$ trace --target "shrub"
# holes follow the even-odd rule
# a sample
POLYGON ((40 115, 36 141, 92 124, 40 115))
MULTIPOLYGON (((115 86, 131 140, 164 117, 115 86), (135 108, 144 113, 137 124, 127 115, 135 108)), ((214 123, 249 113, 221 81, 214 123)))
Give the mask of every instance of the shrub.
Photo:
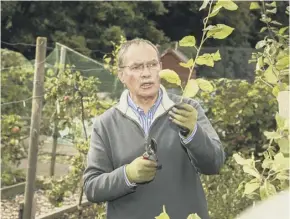
POLYGON ((218 133, 223 143, 226 152, 228 156, 232 155, 235 151, 243 151, 247 153, 255 152, 256 153, 262 151, 267 138, 263 136, 263 132, 268 129, 275 127, 275 119, 273 116, 278 108, 277 103, 272 96, 271 89, 261 82, 257 82, 252 84, 244 80, 233 80, 222 78, 223 79, 213 80, 217 90, 211 94, 203 92, 198 97, 201 101, 208 117, 211 121, 215 129, 218 133))
POLYGON ((240 191, 236 191, 240 183, 244 180, 250 178, 243 171, 238 164, 237 165, 231 156, 226 162, 224 166, 221 170, 219 175, 206 176, 204 175, 201 176, 202 183, 206 194, 208 205, 209 214, 211 219, 231 219, 235 218, 238 214, 251 205, 253 201, 246 197, 240 198, 240 191))

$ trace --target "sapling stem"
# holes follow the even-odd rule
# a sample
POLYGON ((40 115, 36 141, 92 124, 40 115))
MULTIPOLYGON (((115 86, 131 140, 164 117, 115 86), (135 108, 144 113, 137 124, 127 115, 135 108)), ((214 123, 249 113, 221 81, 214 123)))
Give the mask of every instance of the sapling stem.
MULTIPOLYGON (((195 68, 196 60, 199 55, 201 49, 203 45, 207 38, 206 36, 206 32, 205 30, 208 22, 209 16, 211 13, 211 11, 213 0, 211 0, 209 4, 209 9, 207 17, 206 17, 204 22, 203 33, 202 37, 201 42, 198 48, 195 45, 194 48, 197 49, 197 53, 196 53, 194 61, 193 59, 193 64, 191 68, 189 68, 189 74, 187 82, 188 83, 192 75, 194 68, 195 68)), ((183 93, 182 95, 181 102, 183 101, 184 95, 184 91, 182 88, 183 93)))

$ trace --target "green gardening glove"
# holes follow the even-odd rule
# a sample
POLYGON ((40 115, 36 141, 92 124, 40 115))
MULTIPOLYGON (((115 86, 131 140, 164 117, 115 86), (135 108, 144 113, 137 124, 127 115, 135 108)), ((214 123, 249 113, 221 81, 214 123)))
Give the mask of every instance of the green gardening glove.
POLYGON ((190 135, 193 131, 197 122, 197 116, 198 114, 196 109, 192 106, 188 104, 184 103, 179 103, 181 104, 177 104, 169 111, 170 119, 171 121, 177 125, 183 130, 182 134, 186 137, 190 136, 190 135))
POLYGON ((141 157, 138 157, 130 163, 131 164, 126 165, 125 169, 127 177, 131 184, 132 183, 142 183, 150 181, 153 179, 156 173, 157 169, 157 162, 155 161, 144 159, 143 156, 139 156, 141 157))

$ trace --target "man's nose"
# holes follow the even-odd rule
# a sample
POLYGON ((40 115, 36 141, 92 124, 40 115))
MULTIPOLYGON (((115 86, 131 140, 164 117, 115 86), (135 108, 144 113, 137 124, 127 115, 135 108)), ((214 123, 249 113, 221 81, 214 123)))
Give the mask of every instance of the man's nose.
POLYGON ((149 67, 148 68, 145 64, 143 67, 143 71, 141 72, 141 76, 144 77, 150 77, 151 75, 151 73, 149 67))

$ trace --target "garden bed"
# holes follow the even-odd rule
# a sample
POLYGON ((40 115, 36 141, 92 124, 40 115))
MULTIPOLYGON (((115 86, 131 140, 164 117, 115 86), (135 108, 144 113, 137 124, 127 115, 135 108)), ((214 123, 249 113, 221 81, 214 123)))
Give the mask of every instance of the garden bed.
MULTIPOLYGON (((58 214, 57 218, 60 219, 68 218, 72 219, 73 218, 77 218, 78 211, 77 208, 72 208, 73 205, 77 205, 79 198, 79 194, 77 193, 64 198, 62 206, 56 207, 51 204, 45 194, 45 190, 40 189, 35 192, 34 196, 36 200, 36 213, 35 217, 39 219, 42 218, 56 218, 54 217, 49 217, 49 215, 59 210, 64 210, 68 208, 69 214, 63 213, 63 215, 58 214), (72 209, 74 212, 76 213, 72 213, 72 209)), ((15 196, 14 198, 1 198, 1 219, 18 219, 18 215, 20 204, 24 202, 24 194, 20 194, 15 196)), ((84 207, 84 214, 86 215, 90 214, 90 216, 94 216, 97 212, 95 208, 94 211, 90 211, 91 207, 93 210, 93 205, 87 202, 87 201, 84 195, 83 199, 84 207)))

